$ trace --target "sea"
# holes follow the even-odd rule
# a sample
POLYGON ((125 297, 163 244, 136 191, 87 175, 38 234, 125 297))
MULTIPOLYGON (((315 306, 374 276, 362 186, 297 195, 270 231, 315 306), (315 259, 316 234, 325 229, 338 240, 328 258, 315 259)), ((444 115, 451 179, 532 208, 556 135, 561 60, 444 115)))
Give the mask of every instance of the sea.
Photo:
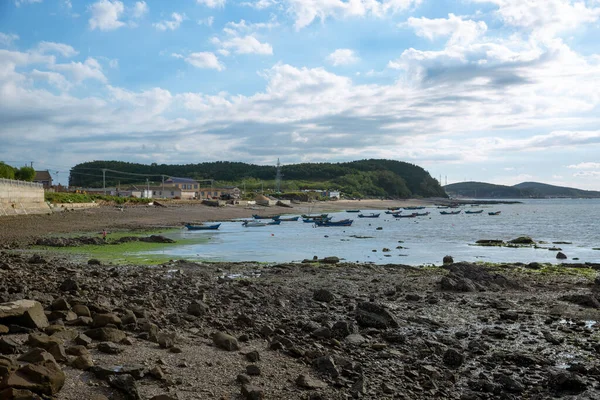
MULTIPOLYGON (((360 209, 363 214, 380 213, 379 218, 359 218, 356 213, 338 212, 330 213, 334 221, 347 218, 355 220, 350 227, 315 227, 312 223, 296 222, 282 222, 279 226, 243 227, 241 221, 223 221, 218 231, 189 231, 171 232, 167 235, 174 239, 186 239, 184 245, 176 245, 163 250, 144 253, 164 255, 198 261, 298 262, 307 259, 335 256, 345 261, 377 264, 440 265, 444 256, 452 256, 455 261, 506 263, 518 262, 569 263, 600 262, 600 199, 527 199, 518 204, 470 205, 461 207, 462 212, 457 215, 441 215, 442 208, 428 207, 417 212, 431 212, 428 216, 397 219, 381 210, 360 209), (508 241, 521 236, 528 236, 538 243, 538 248, 476 247, 475 241, 488 239, 508 241), (558 249, 567 256, 566 260, 557 260, 558 249), (482 214, 465 214, 466 210, 483 210, 482 214), (501 211, 500 215, 490 216, 488 212, 501 211)), ((403 215, 416 211, 403 210, 403 215)))

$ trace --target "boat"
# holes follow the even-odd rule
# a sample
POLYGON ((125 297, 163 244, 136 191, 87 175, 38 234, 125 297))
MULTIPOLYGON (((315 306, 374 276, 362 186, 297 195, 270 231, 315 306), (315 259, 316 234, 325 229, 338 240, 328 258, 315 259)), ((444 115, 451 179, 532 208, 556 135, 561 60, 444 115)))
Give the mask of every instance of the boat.
POLYGON ((273 219, 275 220, 285 222, 298 221, 300 217, 298 216, 294 217, 288 217, 284 218, 278 217, 277 219, 273 219))
POLYGON ((419 210, 427 208, 424 206, 412 206, 410 207, 404 207, 404 210, 419 210))
POLYGON ((469 210, 465 210, 465 214, 480 214, 484 211, 482 209, 480 210, 475 211, 469 210))
POLYGON ((271 225, 278 225, 282 222, 278 220, 269 222, 251 221, 245 221, 241 224, 245 227, 259 227, 271 225))
POLYGON ((271 219, 276 220, 280 218, 280 216, 264 216, 256 214, 254 214, 251 216, 255 219, 271 219))
POLYGON ((327 218, 329 214, 323 214, 313 215, 307 214, 303 214, 300 216, 304 219, 318 219, 327 218))
POLYGON ((387 215, 393 214, 397 214, 402 212, 403 211, 399 209, 395 209, 393 210, 389 210, 385 211, 385 214, 389 214, 387 215))
POLYGON ((415 213, 417 217, 418 216, 426 216, 430 215, 430 212, 424 212, 422 213, 415 213))
POLYGON ((392 215, 396 218, 413 218, 417 216, 417 213, 407 214, 402 215, 398 213, 399 214, 394 214, 392 215))
POLYGON ((332 217, 322 217, 318 218, 303 218, 303 222, 308 223, 313 223, 319 221, 331 221, 332 217))
POLYGON ((345 212, 350 213, 358 213, 361 211, 359 210, 345 210, 345 212))
POLYGON ((500 215, 501 211, 497 211, 493 212, 488 212, 488 215, 493 215, 491 216, 496 215, 500 215))
POLYGON ((358 217, 361 218, 379 218, 380 214, 381 213, 372 213, 369 215, 363 214, 359 214, 358 217))
POLYGON ((455 215, 460 214, 461 210, 456 210, 458 211, 440 211, 440 214, 443 215, 455 215))
POLYGON ((219 224, 207 225, 202 225, 204 224, 199 225, 185 224, 185 227, 189 230, 216 230, 220 227, 221 223, 217 223, 219 224))
POLYGON ((344 219, 342 220, 336 221, 326 220, 328 221, 323 220, 319 221, 319 220, 314 221, 315 225, 318 226, 324 227, 333 226, 351 226, 353 221, 352 219, 344 219))

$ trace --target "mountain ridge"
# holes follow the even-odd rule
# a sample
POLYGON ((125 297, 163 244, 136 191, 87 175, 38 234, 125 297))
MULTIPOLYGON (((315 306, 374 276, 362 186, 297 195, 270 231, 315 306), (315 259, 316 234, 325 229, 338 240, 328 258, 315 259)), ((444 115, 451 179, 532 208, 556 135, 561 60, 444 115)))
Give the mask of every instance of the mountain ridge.
POLYGON ((600 191, 593 191, 561 186, 553 185, 537 182, 522 182, 513 186, 490 184, 492 183, 469 181, 471 182, 461 182, 442 186, 449 196, 454 197, 489 198, 600 198, 600 191))

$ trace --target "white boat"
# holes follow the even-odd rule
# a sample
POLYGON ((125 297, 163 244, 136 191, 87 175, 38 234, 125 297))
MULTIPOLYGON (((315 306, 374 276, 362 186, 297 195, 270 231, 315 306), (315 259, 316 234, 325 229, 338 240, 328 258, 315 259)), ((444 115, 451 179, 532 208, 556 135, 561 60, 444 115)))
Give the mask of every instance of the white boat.
POLYGON ((267 223, 258 221, 245 221, 241 224, 245 227, 260 227, 268 225, 267 223))

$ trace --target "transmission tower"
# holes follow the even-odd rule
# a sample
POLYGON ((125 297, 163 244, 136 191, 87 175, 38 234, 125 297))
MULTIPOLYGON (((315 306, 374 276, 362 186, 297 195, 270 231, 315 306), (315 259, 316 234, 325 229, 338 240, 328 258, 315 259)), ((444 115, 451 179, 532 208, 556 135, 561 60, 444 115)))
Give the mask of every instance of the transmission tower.
POLYGON ((279 157, 277 161, 277 165, 275 181, 276 192, 279 193, 281 192, 281 182, 283 174, 282 176, 281 172, 281 165, 279 159, 279 157))

